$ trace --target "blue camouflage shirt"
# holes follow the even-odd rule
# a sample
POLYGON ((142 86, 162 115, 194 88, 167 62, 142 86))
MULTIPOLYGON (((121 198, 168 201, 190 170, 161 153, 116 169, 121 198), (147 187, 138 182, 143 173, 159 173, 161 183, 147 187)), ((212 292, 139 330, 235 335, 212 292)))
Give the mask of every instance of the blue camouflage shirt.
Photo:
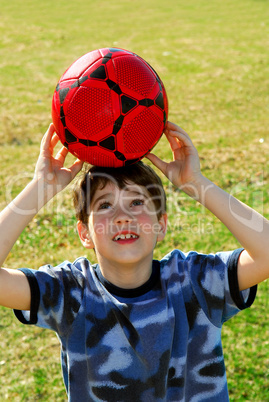
POLYGON ((102 275, 98 265, 91 265, 86 258, 79 258, 73 263, 65 262, 56 267, 46 265, 37 270, 23 269, 31 288, 31 312, 14 311, 21 322, 51 329, 57 333, 61 343, 62 368, 65 386, 70 401, 148 402, 153 401, 189 401, 193 402, 210 401, 229 401, 221 339, 222 324, 241 310, 251 305, 255 299, 256 287, 240 293, 237 278, 237 263, 241 250, 206 255, 193 252, 185 254, 178 250, 174 250, 160 261, 153 261, 151 277, 145 284, 135 289, 121 289, 108 282, 102 275))

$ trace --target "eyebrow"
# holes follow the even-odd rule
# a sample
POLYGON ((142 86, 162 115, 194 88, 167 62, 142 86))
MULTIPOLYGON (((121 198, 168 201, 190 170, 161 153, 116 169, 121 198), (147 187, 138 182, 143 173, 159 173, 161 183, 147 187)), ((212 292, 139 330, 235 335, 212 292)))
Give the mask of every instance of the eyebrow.
POLYGON ((111 192, 107 193, 105 193, 101 195, 94 200, 91 205, 94 206, 98 201, 102 199, 109 198, 110 195, 111 197, 111 192))
MULTIPOLYGON (((142 192, 137 191, 133 189, 127 189, 129 188, 123 190, 131 194, 132 197, 132 193, 135 196, 141 196, 145 198, 149 198, 150 197, 146 194, 142 192)), ((107 193, 102 194, 93 201, 92 206, 96 205, 97 202, 103 199, 107 199, 111 198, 112 193, 111 192, 107 192, 107 193)))

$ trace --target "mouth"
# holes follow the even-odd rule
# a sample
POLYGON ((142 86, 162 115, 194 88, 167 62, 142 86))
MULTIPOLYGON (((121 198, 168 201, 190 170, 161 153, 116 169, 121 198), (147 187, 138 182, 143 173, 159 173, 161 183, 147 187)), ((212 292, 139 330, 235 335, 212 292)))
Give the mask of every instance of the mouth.
POLYGON ((117 234, 113 237, 113 241, 117 242, 121 242, 134 241, 140 237, 137 234, 128 232, 122 232, 117 234))

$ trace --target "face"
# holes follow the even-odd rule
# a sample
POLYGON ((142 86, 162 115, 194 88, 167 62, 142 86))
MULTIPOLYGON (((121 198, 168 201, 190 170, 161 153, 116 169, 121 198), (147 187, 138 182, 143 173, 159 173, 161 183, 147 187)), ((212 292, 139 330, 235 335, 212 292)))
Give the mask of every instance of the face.
POLYGON ((97 189, 91 202, 88 225, 87 227, 81 223, 78 224, 78 229, 83 245, 88 248, 94 248, 99 263, 107 266, 111 265, 135 265, 152 261, 153 252, 156 242, 164 239, 166 228, 166 216, 165 214, 158 220, 154 204, 149 193, 145 187, 130 183, 123 189, 119 189, 114 183, 109 183, 103 188, 97 189))

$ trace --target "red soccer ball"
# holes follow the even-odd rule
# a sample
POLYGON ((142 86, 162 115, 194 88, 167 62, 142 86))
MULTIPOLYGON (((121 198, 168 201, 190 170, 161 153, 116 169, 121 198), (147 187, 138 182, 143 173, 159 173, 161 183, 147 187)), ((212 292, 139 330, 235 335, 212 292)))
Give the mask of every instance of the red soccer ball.
POLYGON ((120 167, 134 163, 141 159, 156 145, 162 134, 166 124, 168 113, 168 103, 164 85, 155 71, 147 62, 137 55, 129 51, 115 48, 106 48, 92 51, 79 58, 69 67, 60 79, 54 93, 52 103, 52 118, 56 131, 65 147, 76 157, 93 165, 112 167, 120 167))

